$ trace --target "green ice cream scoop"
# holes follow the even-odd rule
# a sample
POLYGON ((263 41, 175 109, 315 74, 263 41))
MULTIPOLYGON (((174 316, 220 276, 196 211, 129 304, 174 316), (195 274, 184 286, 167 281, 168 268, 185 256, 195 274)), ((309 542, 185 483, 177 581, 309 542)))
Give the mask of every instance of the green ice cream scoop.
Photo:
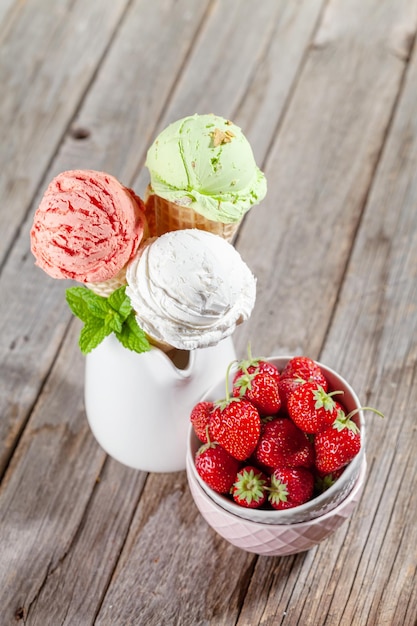
POLYGON ((150 172, 152 189, 155 194, 167 200, 188 206, 210 220, 226 223, 238 222, 252 205, 259 203, 265 196, 267 187, 265 176, 256 165, 251 146, 239 127, 224 118, 212 114, 204 115, 195 114, 172 123, 162 131, 148 150, 146 164, 150 172))

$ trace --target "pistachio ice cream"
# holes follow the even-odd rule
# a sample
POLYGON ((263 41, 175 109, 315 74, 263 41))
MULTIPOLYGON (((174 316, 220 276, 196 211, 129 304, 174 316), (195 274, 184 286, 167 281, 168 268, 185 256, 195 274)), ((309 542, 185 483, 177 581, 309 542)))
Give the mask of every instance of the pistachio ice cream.
POLYGON ((146 165, 150 173, 152 191, 155 195, 173 203, 189 207, 212 222, 232 223, 239 222, 247 211, 264 198, 267 188, 265 176, 257 166, 250 144, 239 127, 224 118, 210 114, 204 115, 195 115, 186 117, 171 124, 162 131, 147 152, 146 165))

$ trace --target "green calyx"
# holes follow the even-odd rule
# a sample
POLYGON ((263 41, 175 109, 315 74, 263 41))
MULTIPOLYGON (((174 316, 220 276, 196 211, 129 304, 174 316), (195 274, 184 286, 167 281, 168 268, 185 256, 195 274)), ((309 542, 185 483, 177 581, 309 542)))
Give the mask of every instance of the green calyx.
POLYGON ((338 478, 338 476, 333 474, 333 472, 322 477, 317 477, 315 481, 315 488, 318 493, 322 493, 331 487, 335 483, 338 478))
POLYGON ((252 381, 254 378, 256 374, 252 374, 246 373, 239 377, 235 383, 235 387, 239 388, 239 392, 240 396, 243 396, 246 392, 252 388, 252 381))
POLYGON ((313 396, 315 400, 315 408, 318 409, 323 408, 327 411, 333 411, 336 405, 335 401, 333 399, 332 395, 342 394, 345 392, 341 391, 335 391, 327 393, 322 386, 319 386, 318 389, 313 391, 313 396))
POLYGON ((359 429, 355 422, 345 415, 343 411, 340 410, 337 417, 333 423, 332 428, 340 432, 346 429, 350 430, 356 434, 359 433, 359 429))
POLYGON ((126 348, 139 353, 150 350, 150 345, 143 330, 138 325, 130 300, 125 292, 126 287, 122 286, 106 298, 97 294, 85 287, 74 287, 66 289, 66 300, 73 314, 85 323, 79 336, 79 345, 83 354, 87 354, 96 347, 109 335, 113 332, 122 345, 126 348))
POLYGON ((232 488, 234 497, 235 495, 240 499, 246 501, 249 505, 253 502, 259 503, 258 502, 263 499, 265 491, 266 481, 260 473, 256 473, 254 469, 250 468, 251 469, 244 469, 239 472, 238 477, 232 488))
POLYGON ((208 450, 208 449, 215 448, 219 445, 217 442, 212 442, 209 437, 208 430, 208 426, 206 430, 207 434, 207 443, 202 444, 197 451, 196 456, 196 457, 199 456, 208 450))
POLYGON ((247 348, 247 356, 249 357, 238 362, 238 368, 248 374, 248 368, 253 367, 258 368, 260 362, 267 359, 264 357, 258 357, 254 358, 252 354, 251 348, 251 344, 249 341, 247 348))
POLYGON ((383 413, 371 407, 360 407, 352 410, 347 416, 341 408, 338 412, 338 416, 332 425, 332 429, 333 428, 340 432, 346 428, 352 431, 356 434, 360 432, 360 430, 355 422, 351 419, 353 416, 361 411, 371 411, 384 418, 383 413))
POLYGON ((269 493, 268 497, 270 502, 276 504, 280 502, 287 502, 289 493, 288 494, 288 489, 286 484, 282 482, 272 474, 271 479, 271 485, 268 489, 269 493))

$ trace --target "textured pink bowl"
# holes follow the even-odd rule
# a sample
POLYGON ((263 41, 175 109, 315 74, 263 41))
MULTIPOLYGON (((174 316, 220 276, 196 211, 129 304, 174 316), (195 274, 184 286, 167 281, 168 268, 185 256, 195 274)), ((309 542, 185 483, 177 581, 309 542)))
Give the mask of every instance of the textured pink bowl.
POLYGON ((266 524, 250 521, 234 515, 215 503, 203 489, 198 482, 190 466, 190 461, 187 457, 187 475, 190 489, 197 507, 205 520, 216 532, 233 545, 244 550, 260 555, 281 556, 293 554, 308 550, 321 542, 334 532, 351 516, 361 497, 366 473, 366 460, 364 456, 357 481, 347 497, 337 506, 327 513, 310 521, 293 524, 266 524))
MULTIPOLYGON (((326 491, 303 505, 282 511, 262 509, 249 509, 241 507, 225 496, 212 491, 204 482, 197 473, 194 462, 195 454, 200 444, 190 425, 186 463, 188 482, 197 507, 209 525, 232 544, 245 550, 263 555, 286 555, 305 551, 318 544, 331 534, 351 515, 359 500, 362 492, 366 471, 365 440, 365 425, 362 410, 353 418, 361 430, 362 443, 360 452, 346 468, 340 478, 326 491)), ((329 389, 344 391, 342 403, 348 412, 361 406, 353 389, 337 372, 318 362, 329 383, 329 389)), ((224 381, 221 381, 204 395, 204 400, 217 401, 224 393, 224 381)), ((266 357, 282 371, 290 357, 266 357)))
MULTIPOLYGON (((201 478, 196 471, 194 463, 195 454, 201 444, 195 435, 191 424, 189 432, 187 452, 187 461, 190 470, 202 488, 212 500, 234 515, 256 522, 267 524, 296 524, 309 521, 314 518, 322 517, 346 498, 357 482, 365 455, 365 425, 363 412, 359 411, 357 415, 353 417, 361 431, 361 449, 358 455, 351 461, 342 474, 334 484, 324 492, 302 505, 289 509, 282 510, 250 509, 237 505, 234 501, 224 495, 214 492, 201 478)), ((343 391, 342 401, 347 412, 360 408, 359 399, 347 381, 336 372, 322 363, 318 364, 328 380, 330 389, 343 391)), ((225 392, 225 383, 223 379, 210 389, 202 399, 214 401, 219 400, 225 392)), ((280 371, 284 368, 290 357, 284 356, 270 356, 267 360, 277 366, 280 371)))

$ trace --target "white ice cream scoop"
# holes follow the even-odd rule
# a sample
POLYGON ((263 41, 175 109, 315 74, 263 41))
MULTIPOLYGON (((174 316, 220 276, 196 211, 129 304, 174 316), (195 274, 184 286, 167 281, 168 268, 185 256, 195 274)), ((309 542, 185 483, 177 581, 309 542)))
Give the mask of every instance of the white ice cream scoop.
POLYGON ((127 293, 135 310, 138 323, 151 338, 179 349, 187 350, 212 346, 233 333, 237 325, 246 320, 251 314, 256 299, 256 280, 236 249, 222 238, 211 233, 195 229, 188 229, 167 233, 151 241, 143 247, 129 265, 127 272, 127 293))

